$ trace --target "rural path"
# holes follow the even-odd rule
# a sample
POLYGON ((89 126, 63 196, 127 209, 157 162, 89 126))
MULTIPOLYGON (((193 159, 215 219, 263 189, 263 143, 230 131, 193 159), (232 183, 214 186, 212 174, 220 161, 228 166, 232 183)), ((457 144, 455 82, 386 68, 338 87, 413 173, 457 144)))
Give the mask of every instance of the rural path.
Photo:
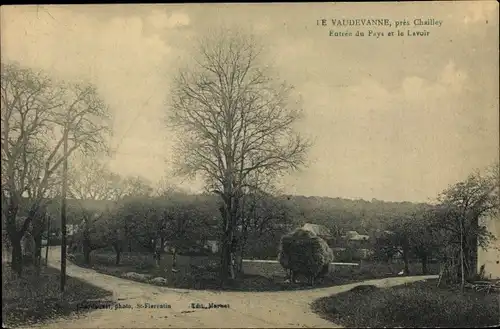
MULTIPOLYGON (((135 308, 110 310, 97 309, 82 315, 63 318, 38 326, 40 328, 129 328, 177 327, 192 328, 265 327, 340 327, 319 317, 311 311, 310 305, 315 299, 349 290, 359 284, 371 284, 383 287, 392 286, 434 277, 430 276, 391 278, 319 289, 279 292, 218 292, 165 288, 127 280, 103 274, 68 263, 67 270, 68 275, 88 282, 96 286, 113 292, 113 298, 123 305, 128 304, 135 308), (231 308, 209 309, 190 309, 190 303, 210 304, 208 303, 229 304, 231 308), (136 304, 170 304, 171 309, 155 309, 137 308, 136 304)), ((53 247, 49 257, 49 265, 60 268, 60 251, 53 247)))

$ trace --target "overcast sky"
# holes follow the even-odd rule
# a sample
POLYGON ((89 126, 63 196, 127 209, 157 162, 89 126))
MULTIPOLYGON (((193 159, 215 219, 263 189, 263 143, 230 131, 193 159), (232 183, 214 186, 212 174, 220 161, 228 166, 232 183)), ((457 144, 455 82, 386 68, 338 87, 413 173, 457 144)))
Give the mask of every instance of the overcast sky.
MULTIPOLYGON (((433 198, 447 186, 463 178, 475 168, 483 168, 498 159, 499 132, 498 103, 498 2, 446 2, 448 3, 254 4, 131 5, 1 6, 1 59, 14 60, 24 65, 42 69, 67 79, 86 78, 96 84, 115 117, 112 146, 117 152, 110 164, 113 170, 124 175, 141 175, 155 182, 168 172, 171 155, 171 135, 162 122, 170 80, 195 40, 211 28, 239 26, 259 36, 282 79, 294 85, 302 97, 305 115, 298 128, 314 140, 314 147, 310 150, 308 167, 287 177, 284 183, 285 193, 322 196, 389 200, 426 201, 433 198), (328 36, 329 28, 316 26, 320 18, 386 18, 395 20, 420 18, 442 20, 442 26, 421 28, 431 32, 427 37, 344 38, 328 36)), ((198 182, 184 182, 194 190, 201 188, 198 182)), ((395 28, 378 28, 377 31, 386 32, 395 28)))

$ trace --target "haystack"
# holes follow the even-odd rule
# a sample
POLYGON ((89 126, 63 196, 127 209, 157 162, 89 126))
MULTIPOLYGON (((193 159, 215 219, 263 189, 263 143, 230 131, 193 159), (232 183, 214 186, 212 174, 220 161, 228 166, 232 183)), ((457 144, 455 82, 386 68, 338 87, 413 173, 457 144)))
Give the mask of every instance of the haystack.
POLYGON ((329 264, 333 261, 333 253, 331 249, 325 241, 310 231, 299 228, 289 234, 282 237, 280 245, 279 261, 283 268, 290 271, 295 275, 300 274, 305 275, 310 280, 327 273, 329 264))

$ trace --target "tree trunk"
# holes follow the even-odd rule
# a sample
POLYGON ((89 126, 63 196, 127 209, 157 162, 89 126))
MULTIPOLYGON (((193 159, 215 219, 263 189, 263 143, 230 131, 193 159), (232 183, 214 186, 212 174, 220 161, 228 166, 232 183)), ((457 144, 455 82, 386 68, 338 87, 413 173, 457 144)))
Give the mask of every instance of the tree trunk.
POLYGON ((154 241, 154 252, 155 264, 158 269, 160 267, 161 255, 161 246, 158 244, 162 244, 163 240, 164 239, 155 238, 154 241))
POLYGON ((243 241, 241 241, 241 244, 239 250, 239 255, 238 255, 236 264, 238 273, 243 273, 243 262, 244 254, 246 246, 246 239, 247 238, 243 237, 243 241))
POLYGON ((462 293, 464 291, 465 281, 465 275, 464 271, 465 267, 464 264, 465 259, 464 247, 465 249, 464 242, 465 240, 464 237, 463 221, 459 224, 461 225, 460 238, 460 261, 461 285, 461 289, 462 293))
POLYGON ((120 264, 121 248, 121 247, 115 244, 114 247, 116 255, 115 264, 115 265, 119 265, 120 264))
POLYGON ((403 248, 403 255, 404 267, 404 271, 405 275, 410 275, 409 266, 409 247, 407 243, 404 243, 403 248))
POLYGON ((462 293, 464 291, 465 281, 465 275, 464 268, 465 270, 464 263, 464 249, 462 244, 461 249, 460 257, 461 259, 460 263, 461 271, 460 269, 461 277, 461 289, 462 293))
POLYGON ((478 241, 477 234, 473 239, 473 241, 471 245, 471 251, 470 270, 470 276, 474 276, 479 273, 478 272, 478 241))
POLYGON ((48 266, 48 255, 49 249, 50 231, 50 227, 51 217, 47 217, 47 237, 46 242, 45 259, 45 266, 48 266))
POLYGON ((245 254, 248 241, 248 223, 245 221, 248 220, 244 218, 245 222, 242 221, 242 231, 239 252, 240 250, 237 266, 238 273, 243 273, 243 259, 245 254))
POLYGON ((46 224, 48 220, 46 213, 43 209, 41 213, 36 215, 32 220, 33 226, 33 236, 35 244, 34 259, 35 265, 38 270, 41 265, 42 243, 42 236, 44 231, 46 227, 46 224))
POLYGON ((464 238, 462 253, 463 263, 463 272, 464 280, 466 280, 470 278, 471 271, 470 270, 471 256, 471 252, 467 243, 466 239, 464 238))
POLYGON ((467 240, 464 247, 465 256, 466 264, 466 278, 470 279, 476 276, 478 272, 478 263, 477 259, 478 253, 478 238, 477 233, 479 228, 479 224, 477 219, 472 221, 472 229, 470 235, 471 235, 467 240))
POLYGON ((47 237, 47 241, 45 253, 45 266, 48 266, 48 262, 49 246, 49 241, 47 237))
MULTIPOLYGON (((8 212, 6 218, 6 222, 8 237, 12 248, 11 261, 11 266, 13 271, 20 277, 22 274, 23 263, 22 252, 21 240, 23 236, 24 232, 23 230, 19 231, 17 229, 16 220, 18 209, 18 207, 11 201, 8 206, 9 207, 8 212)), ((26 219, 24 223, 26 224, 26 219)))
POLYGON ((237 273, 240 274, 244 273, 243 272, 243 257, 241 253, 238 256, 237 254, 236 261, 237 273))
POLYGON ((422 254, 421 257, 422 269, 422 273, 423 275, 427 275, 428 273, 428 258, 426 254, 422 254))
MULTIPOLYGON (((243 273, 243 260, 246 249, 248 238, 248 224, 249 226, 248 220, 249 216, 246 211, 246 198, 244 195, 242 199, 242 204, 240 208, 240 219, 242 228, 240 238, 239 248, 239 252, 236 263, 236 269, 238 274, 243 273)), ((255 216, 255 195, 254 200, 252 207, 253 218, 255 216)))
POLYGON ((91 249, 89 243, 89 242, 84 240, 83 243, 84 263, 85 262, 86 265, 90 265, 90 257, 91 249))
POLYGON ((39 274, 39 272, 41 264, 41 257, 42 245, 41 241, 42 239, 41 232, 34 237, 35 245, 34 259, 34 263, 37 269, 37 274, 39 274))
POLYGON ((221 256, 220 271, 221 269, 220 276, 220 282, 221 288, 227 280, 229 269, 229 259, 231 236, 229 228, 230 228, 229 213, 228 208, 230 207, 224 201, 224 205, 219 208, 222 217, 223 223, 223 235, 221 241, 221 256))
POLYGON ((229 229, 225 229, 224 236, 221 251, 221 285, 222 287, 227 280, 230 275, 230 271, 231 251, 231 247, 232 233, 229 229))
POLYGON ((172 261, 172 269, 176 269, 177 255, 177 249, 174 245, 172 256, 173 260, 172 261))
POLYGON ((315 276, 313 275, 309 275, 308 278, 308 283, 310 286, 314 286, 315 282, 315 276))
POLYGON ((11 260, 11 265, 14 272, 18 274, 19 278, 22 274, 22 261, 23 263, 22 255, 21 238, 19 237, 14 237, 13 239, 11 238, 12 251, 11 260))
POLYGON ((156 266, 159 267, 160 267, 161 263, 161 250, 158 249, 156 252, 156 266))
POLYGON ((235 198, 234 197, 233 202, 231 209, 230 215, 232 225, 231 226, 231 234, 230 247, 231 245, 230 254, 230 273, 231 279, 235 279, 239 273, 237 269, 238 265, 238 260, 237 256, 238 248, 240 244, 241 234, 235 235, 235 230, 238 224, 237 221, 241 209, 239 205, 239 199, 235 198))
POLYGON ((234 196, 223 197, 224 205, 219 208, 223 219, 223 224, 224 232, 222 241, 221 256, 221 271, 220 275, 221 283, 220 281, 222 287, 229 277, 234 280, 236 274, 235 267, 235 262, 233 262, 234 256, 234 251, 232 247, 234 237, 234 231, 237 223, 238 207, 238 198, 234 196))

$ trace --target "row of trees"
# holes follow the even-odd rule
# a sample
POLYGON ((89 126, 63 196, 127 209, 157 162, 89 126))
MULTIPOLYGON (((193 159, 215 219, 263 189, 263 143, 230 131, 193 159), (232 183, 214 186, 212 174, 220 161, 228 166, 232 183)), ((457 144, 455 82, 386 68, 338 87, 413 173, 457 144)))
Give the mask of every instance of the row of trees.
POLYGON ((148 251, 157 256, 157 261, 167 245, 178 250, 214 235, 215 235, 212 215, 215 209, 210 209, 212 203, 206 201, 204 196, 197 196, 196 199, 186 197, 182 194, 173 193, 165 196, 149 197, 131 197, 125 198, 114 204, 110 208, 103 211, 94 211, 82 208, 73 210, 72 216, 82 219, 78 231, 74 237, 76 243, 81 245, 85 258, 86 263, 90 263, 90 251, 106 247, 112 247, 116 253, 116 263, 119 264, 122 251, 132 251, 133 246, 139 246, 141 250, 148 251))
MULTIPOLYGON (((76 246, 83 252, 86 263, 90 263, 91 251, 103 248, 113 248, 116 253, 116 261, 119 262, 122 251, 149 251, 159 259, 166 246, 173 247, 178 251, 187 249, 196 245, 197 241, 220 240, 220 202, 216 196, 208 194, 190 195, 164 182, 154 189, 151 183, 140 177, 132 177, 124 178, 114 173, 104 164, 91 158, 83 158, 70 162, 68 194, 72 197, 67 201, 68 224, 78 227, 77 233, 70 238, 71 247, 76 246)), ((241 243, 236 251, 242 260, 244 253, 275 256, 279 238, 288 228, 282 225, 290 222, 287 206, 282 200, 262 191, 256 190, 244 196, 244 217, 238 221, 238 233, 241 238, 241 243)), ((40 256, 42 235, 60 231, 60 199, 46 199, 39 211, 38 220, 31 222, 38 225, 37 229, 28 229, 36 242, 37 257, 40 256)), ((18 214, 23 216, 28 214, 30 200, 26 196, 18 214)))
MULTIPOLYGON (((159 263, 162 252, 168 247, 174 250, 174 258, 177 251, 184 251, 192 247, 202 247, 207 240, 214 240, 220 243, 223 239, 221 232, 220 214, 221 202, 211 194, 191 195, 170 189, 160 194, 154 195, 128 196, 118 200, 105 209, 96 209, 77 202, 70 208, 70 221, 76 221, 80 229, 74 237, 76 243, 82 246, 86 262, 90 264, 90 251, 112 246, 116 253, 116 262, 119 263, 121 251, 131 251, 143 250, 155 254, 159 263)), ((286 205, 277 198, 270 195, 247 195, 245 199, 246 203, 244 210, 245 216, 239 223, 235 231, 239 239, 234 251, 240 261, 238 265, 239 270, 244 255, 271 252, 275 257, 280 235, 286 232, 292 220, 287 217, 286 205)))
POLYGON ((93 85, 85 82, 78 83, 56 80, 41 72, 22 67, 15 63, 2 62, 1 67, 1 161, 2 222, 7 232, 12 249, 12 268, 21 275, 22 267, 21 240, 30 226, 35 230, 39 230, 44 220, 44 211, 46 200, 57 195, 61 181, 58 171, 65 160, 78 152, 84 154, 94 154, 107 151, 107 137, 110 131, 111 122, 108 108, 93 85), (24 219, 20 220, 20 209, 27 209, 24 219), (68 141, 67 152, 63 151, 64 139, 68 141))

